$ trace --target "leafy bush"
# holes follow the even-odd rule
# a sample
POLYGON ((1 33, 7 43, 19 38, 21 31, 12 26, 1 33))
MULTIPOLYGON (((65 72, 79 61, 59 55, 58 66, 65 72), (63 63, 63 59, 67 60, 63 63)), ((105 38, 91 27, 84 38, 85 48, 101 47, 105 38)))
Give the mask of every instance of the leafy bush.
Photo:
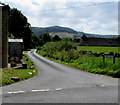
POLYGON ((48 52, 49 51, 60 51, 65 50, 63 51, 68 51, 72 49, 77 49, 77 45, 74 43, 70 41, 59 41, 57 42, 48 42, 43 46, 43 50, 48 52))

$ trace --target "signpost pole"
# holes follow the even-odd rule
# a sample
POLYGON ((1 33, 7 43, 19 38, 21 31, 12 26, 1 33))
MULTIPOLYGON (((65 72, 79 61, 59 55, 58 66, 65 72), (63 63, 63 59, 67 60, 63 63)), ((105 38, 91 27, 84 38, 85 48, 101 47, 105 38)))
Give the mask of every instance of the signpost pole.
POLYGON ((115 55, 113 58, 113 63, 115 63, 115 55))
POLYGON ((103 62, 105 62, 105 56, 103 54, 103 62))

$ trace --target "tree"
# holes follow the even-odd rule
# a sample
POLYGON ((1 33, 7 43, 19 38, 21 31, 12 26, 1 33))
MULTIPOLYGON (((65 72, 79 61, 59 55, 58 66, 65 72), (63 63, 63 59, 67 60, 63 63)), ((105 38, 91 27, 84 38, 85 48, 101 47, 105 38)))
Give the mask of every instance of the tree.
POLYGON ((10 25, 9 30, 10 34, 13 34, 15 38, 23 38, 24 48, 26 49, 31 48, 32 35, 32 31, 31 30, 30 25, 27 21, 27 18, 20 12, 22 11, 20 11, 15 8, 14 8, 10 10, 10 25))
POLYGON ((32 47, 32 32, 29 26, 25 26, 23 30, 22 36, 24 45, 24 49, 28 49, 32 47))
POLYGON ((82 41, 86 41, 87 37, 87 36, 83 34, 83 36, 81 38, 82 41))
POLYGON ((82 38, 85 39, 87 38, 86 35, 83 34, 82 38))
POLYGON ((32 47, 35 48, 41 45, 42 45, 42 44, 38 36, 35 36, 33 33, 32 38, 32 47))
POLYGON ((78 38, 74 38, 73 41, 77 43, 80 43, 80 39, 78 38))
POLYGON ((58 35, 55 35, 52 40, 55 42, 58 41, 62 40, 61 39, 58 35))
POLYGON ((46 32, 42 34, 39 36, 40 42, 41 40, 41 45, 43 45, 47 42, 50 42, 51 41, 51 37, 48 32, 46 32))

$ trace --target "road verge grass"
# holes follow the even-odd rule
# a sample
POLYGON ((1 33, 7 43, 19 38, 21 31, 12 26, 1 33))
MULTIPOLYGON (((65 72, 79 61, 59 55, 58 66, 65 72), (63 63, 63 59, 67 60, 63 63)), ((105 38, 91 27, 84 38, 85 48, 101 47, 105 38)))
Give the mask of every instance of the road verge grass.
MULTIPOLYGON (((86 55, 84 55, 75 60, 70 61, 72 62, 67 62, 59 60, 57 60, 53 58, 47 57, 49 56, 44 56, 45 57, 48 59, 55 61, 59 63, 61 63, 71 67, 75 69, 81 70, 86 72, 90 72, 91 73, 104 75, 113 77, 118 78, 120 78, 120 65, 118 63, 120 59, 120 58, 116 58, 116 62, 114 65, 111 58, 107 58, 105 63, 104 61, 103 63, 102 58, 103 57, 94 57, 86 55)), ((46 52, 41 51, 40 50, 38 54, 42 56, 44 55, 43 54, 46 52)))
POLYGON ((38 72, 35 66, 31 60, 30 60, 26 54, 24 54, 23 59, 27 64, 27 69, 22 69, 18 68, 20 69, 8 68, 0 69, 1 74, 2 73, 1 77, 2 75, 2 81, 0 81, 0 86, 10 85, 11 84, 21 81, 31 78, 37 75, 38 73, 38 72), (17 77, 20 79, 17 81, 15 81, 11 79, 13 77, 17 77))

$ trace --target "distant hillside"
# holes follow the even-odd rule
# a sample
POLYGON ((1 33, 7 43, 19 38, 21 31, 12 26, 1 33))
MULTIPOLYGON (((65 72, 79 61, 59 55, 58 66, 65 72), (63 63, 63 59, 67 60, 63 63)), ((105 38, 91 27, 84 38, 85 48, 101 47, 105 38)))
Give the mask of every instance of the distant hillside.
POLYGON ((68 33, 77 34, 77 31, 74 30, 70 28, 57 26, 55 26, 51 27, 41 28, 36 27, 32 27, 32 30, 34 34, 38 36, 43 33, 46 32, 50 32, 48 33, 52 32, 56 32, 54 33, 58 32, 62 32, 66 33, 64 32, 68 33))
POLYGON ((61 38, 66 38, 64 37, 68 38, 72 38, 77 35, 79 36, 77 37, 82 37, 80 35, 72 33, 64 32, 50 32, 49 34, 54 37, 56 35, 57 35, 61 38))
POLYGON ((88 37, 105 38, 111 38, 115 37, 115 38, 119 36, 117 35, 105 35, 93 34, 81 32, 78 32, 72 29, 67 27, 54 26, 50 27, 41 28, 37 27, 33 27, 31 28, 33 33, 37 36, 39 36, 43 33, 45 32, 49 32, 51 36, 53 36, 57 35, 61 37, 69 37, 74 38, 72 37, 76 38, 80 38, 82 35, 86 35, 88 37))

